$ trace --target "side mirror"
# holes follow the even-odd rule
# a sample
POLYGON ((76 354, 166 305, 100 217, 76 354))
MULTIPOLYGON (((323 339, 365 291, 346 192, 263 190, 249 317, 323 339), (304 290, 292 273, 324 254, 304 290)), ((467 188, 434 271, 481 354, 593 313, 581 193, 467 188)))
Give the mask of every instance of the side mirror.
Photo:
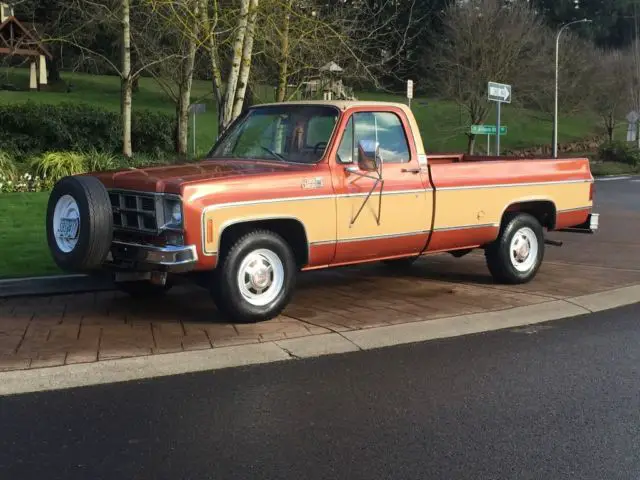
POLYGON ((379 145, 377 142, 370 140, 364 140, 359 142, 358 147, 358 166, 360 170, 368 172, 376 172, 380 170, 381 160, 379 152, 379 145))

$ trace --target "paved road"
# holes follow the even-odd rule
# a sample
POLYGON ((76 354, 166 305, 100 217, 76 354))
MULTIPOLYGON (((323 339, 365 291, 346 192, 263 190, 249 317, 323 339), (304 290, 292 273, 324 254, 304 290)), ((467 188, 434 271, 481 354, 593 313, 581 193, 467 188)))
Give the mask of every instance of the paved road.
POLYGON ((621 176, 623 177, 600 178, 596 181, 595 194, 595 212, 600 214, 600 231, 593 235, 585 235, 569 233, 550 233, 549 238, 565 241, 563 248, 547 247, 545 259, 549 261, 618 268, 623 269, 637 269, 640 265, 640 177, 621 176))
POLYGON ((7 479, 215 479, 461 479, 637 479, 640 475, 640 328, 640 305, 534 327, 316 359, 219 371, 123 384, 0 398, 0 478, 7 479))

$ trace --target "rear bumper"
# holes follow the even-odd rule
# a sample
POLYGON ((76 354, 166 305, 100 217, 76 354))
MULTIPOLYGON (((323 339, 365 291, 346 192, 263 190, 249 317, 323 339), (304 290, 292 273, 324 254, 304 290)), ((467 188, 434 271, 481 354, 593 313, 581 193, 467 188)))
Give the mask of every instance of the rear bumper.
POLYGON ((173 273, 191 272, 198 261, 198 257, 195 245, 181 246, 166 246, 162 247, 150 245, 113 241, 111 249, 105 262, 105 267, 118 270, 137 271, 159 271, 173 273))
POLYGON ((596 232, 599 228, 599 214, 591 213, 588 217, 586 221, 582 224, 572 227, 558 230, 562 232, 577 233, 581 233, 592 234, 596 232))

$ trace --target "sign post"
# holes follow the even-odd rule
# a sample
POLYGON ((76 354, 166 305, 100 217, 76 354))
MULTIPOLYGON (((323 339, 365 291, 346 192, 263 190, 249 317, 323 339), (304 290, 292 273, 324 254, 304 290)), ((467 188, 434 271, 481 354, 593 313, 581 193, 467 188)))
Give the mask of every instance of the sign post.
POLYGON ((193 154, 194 159, 197 155, 196 146, 196 114, 206 113, 206 104, 191 104, 188 110, 192 117, 192 134, 193 154))
MULTIPOLYGON (((497 128, 500 129, 501 121, 501 107, 502 103, 511 103, 512 93, 511 85, 492 82, 488 82, 488 100, 493 101, 497 103, 497 128)), ((500 157, 500 135, 496 135, 496 155, 500 157)))
POLYGON ((408 105, 410 109, 411 107, 411 101, 413 97, 413 86, 414 88, 413 80, 407 80, 407 91, 406 95, 408 100, 408 105))
MULTIPOLYGON (((496 125, 489 125, 484 124, 480 125, 472 125, 470 130, 471 134, 478 135, 487 135, 487 155, 490 155, 490 137, 493 135, 497 135, 498 129, 496 125)), ((507 126, 500 126, 499 134, 498 136, 506 135, 508 131, 507 126)))

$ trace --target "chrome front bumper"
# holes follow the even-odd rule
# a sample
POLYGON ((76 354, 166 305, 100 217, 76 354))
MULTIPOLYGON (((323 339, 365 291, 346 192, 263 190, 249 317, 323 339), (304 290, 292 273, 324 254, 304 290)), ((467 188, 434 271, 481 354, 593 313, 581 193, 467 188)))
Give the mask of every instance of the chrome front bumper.
POLYGON ((146 271, 181 272, 186 272, 192 270, 198 259, 197 253, 195 245, 181 246, 166 246, 162 247, 144 244, 138 244, 119 241, 113 241, 110 251, 105 261, 105 266, 121 270, 146 271))
POLYGON ((591 213, 587 219, 583 224, 572 227, 558 230, 562 232, 579 233, 583 233, 592 234, 596 232, 599 228, 599 214, 591 213))

